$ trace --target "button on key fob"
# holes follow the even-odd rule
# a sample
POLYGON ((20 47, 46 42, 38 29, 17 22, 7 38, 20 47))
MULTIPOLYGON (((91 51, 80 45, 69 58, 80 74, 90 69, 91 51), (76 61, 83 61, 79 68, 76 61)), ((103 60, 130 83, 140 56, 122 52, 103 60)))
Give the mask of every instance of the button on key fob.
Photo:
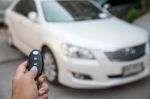
POLYGON ((27 68, 30 72, 30 69, 34 66, 36 66, 38 70, 38 71, 37 75, 35 79, 36 81, 41 74, 42 74, 44 66, 43 58, 41 52, 38 50, 33 50, 30 54, 29 56, 27 68))

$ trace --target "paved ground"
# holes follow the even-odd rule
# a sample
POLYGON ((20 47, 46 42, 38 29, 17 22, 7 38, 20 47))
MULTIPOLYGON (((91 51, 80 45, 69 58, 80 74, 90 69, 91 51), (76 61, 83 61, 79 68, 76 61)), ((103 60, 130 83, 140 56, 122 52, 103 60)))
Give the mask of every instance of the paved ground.
MULTIPOLYGON (((107 89, 88 90, 78 90, 72 89, 62 86, 55 86, 49 85, 50 90, 49 93, 49 99, 150 99, 150 77, 147 78, 140 81, 136 82, 126 85, 118 87, 107 89)), ((19 50, 15 49, 12 48, 7 45, 5 35, 4 30, 0 29, 0 99, 11 99, 11 79, 14 73, 17 66, 18 65, 24 60, 23 58, 24 56, 19 50)))
POLYGON ((139 26, 143 28, 149 32, 149 36, 150 34, 150 12, 148 13, 145 15, 144 15, 136 20, 135 20, 134 24, 139 26))

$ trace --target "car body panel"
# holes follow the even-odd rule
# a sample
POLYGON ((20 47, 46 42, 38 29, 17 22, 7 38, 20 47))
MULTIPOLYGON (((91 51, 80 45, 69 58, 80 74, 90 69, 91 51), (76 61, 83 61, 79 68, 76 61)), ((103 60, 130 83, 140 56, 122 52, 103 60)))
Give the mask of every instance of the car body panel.
POLYGON ((127 47, 139 45, 145 43, 143 42, 147 42, 148 38, 147 32, 142 29, 139 28, 128 23, 122 21, 114 17, 112 18, 102 20, 98 20, 86 21, 79 22, 61 23, 54 23, 52 27, 51 23, 49 26, 46 27, 54 28, 54 29, 58 36, 63 37, 69 40, 68 42, 76 43, 77 44, 81 46, 87 47, 90 45, 94 49, 99 49, 107 51, 113 51, 127 47), (61 33, 59 32, 59 30, 60 28, 63 33, 61 33), (69 37, 73 36, 72 37, 72 38, 69 37), (80 42, 81 40, 82 42, 82 43, 80 42), (136 37, 134 36, 137 35, 136 37), (87 44, 88 46, 86 46, 87 44), (79 40, 76 40, 77 39, 79 40), (101 49, 102 48, 104 49, 101 49))

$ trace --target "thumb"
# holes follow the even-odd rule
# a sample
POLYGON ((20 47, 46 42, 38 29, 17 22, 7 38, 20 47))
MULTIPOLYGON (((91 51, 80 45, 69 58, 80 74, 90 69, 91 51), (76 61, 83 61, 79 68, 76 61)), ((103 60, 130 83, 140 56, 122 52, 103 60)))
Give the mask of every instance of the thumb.
POLYGON ((38 70, 36 66, 33 66, 29 72, 27 73, 28 77, 33 78, 34 79, 37 75, 38 70))

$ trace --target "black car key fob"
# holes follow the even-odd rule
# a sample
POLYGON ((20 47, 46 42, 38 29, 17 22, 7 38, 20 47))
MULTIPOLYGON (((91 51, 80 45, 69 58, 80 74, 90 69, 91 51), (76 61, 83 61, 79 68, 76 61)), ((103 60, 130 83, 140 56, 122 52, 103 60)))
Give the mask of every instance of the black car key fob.
POLYGON ((42 74, 44 66, 44 63, 42 55, 40 51, 35 49, 35 50, 32 51, 29 56, 27 67, 27 68, 30 72, 30 69, 34 66, 36 66, 38 70, 38 71, 37 75, 35 79, 36 81, 41 74, 42 74))

